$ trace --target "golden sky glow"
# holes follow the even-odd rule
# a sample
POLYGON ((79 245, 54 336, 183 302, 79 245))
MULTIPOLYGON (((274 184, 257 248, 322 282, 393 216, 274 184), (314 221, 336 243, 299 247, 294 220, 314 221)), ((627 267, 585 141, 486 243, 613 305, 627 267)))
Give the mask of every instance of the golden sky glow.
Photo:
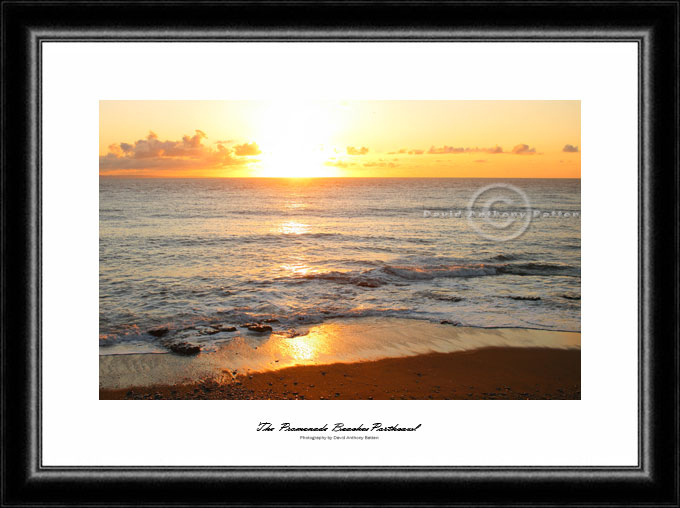
POLYGON ((580 101, 337 101, 315 102, 197 101, 100 101, 100 130, 99 165, 100 175, 162 177, 436 177, 580 178, 580 101))

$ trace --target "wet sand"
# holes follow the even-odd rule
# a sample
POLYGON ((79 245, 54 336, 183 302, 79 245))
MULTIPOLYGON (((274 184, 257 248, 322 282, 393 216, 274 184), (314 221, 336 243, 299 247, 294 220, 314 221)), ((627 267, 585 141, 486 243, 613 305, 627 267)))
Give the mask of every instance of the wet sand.
MULTIPOLYGON (((512 328, 483 328, 456 326, 419 320, 391 318, 331 319, 323 323, 297 327, 292 335, 280 325, 273 323, 273 330, 267 333, 258 333, 239 327, 232 331, 207 335, 180 339, 202 350, 198 355, 182 355, 174 353, 157 341, 154 353, 140 353, 115 346, 100 348, 99 367, 99 389, 121 389, 144 386, 189 384, 211 379, 220 384, 231 383, 236 376, 283 370, 292 367, 343 364, 367 364, 388 359, 403 359, 436 353, 450 353, 478 351, 489 348, 517 348, 563 350, 580 349, 580 332, 512 328)), ((375 369, 383 369, 383 363, 373 364, 375 369)), ((499 366, 488 368, 502 369, 503 361, 498 361, 499 366)), ((448 373, 442 366, 440 375, 444 376, 448 373)), ((449 368, 459 369, 455 363, 449 368)), ((374 375, 367 372, 361 377, 374 375)))
POLYGON ((294 366, 265 372, 233 375, 227 371, 225 376, 180 384, 158 384, 128 388, 108 389, 100 388, 100 399, 156 400, 217 399, 235 400, 254 399, 327 400, 394 400, 465 399, 500 400, 545 399, 581 399, 581 349, 528 348, 524 347, 490 347, 468 351, 423 354, 399 358, 390 358, 373 361, 294 366))

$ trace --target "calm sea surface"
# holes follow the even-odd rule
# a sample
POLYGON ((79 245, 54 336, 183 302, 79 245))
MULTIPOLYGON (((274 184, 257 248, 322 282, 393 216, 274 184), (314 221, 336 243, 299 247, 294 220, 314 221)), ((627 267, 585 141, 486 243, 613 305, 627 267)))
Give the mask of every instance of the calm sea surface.
MULTIPOLYGON (((384 316, 440 321, 447 320, 474 327, 518 327, 580 331, 580 216, 580 180, 393 179, 104 179, 100 180, 100 351, 142 351, 157 340, 144 332, 156 326, 167 326, 171 333, 188 327, 219 323, 233 325, 265 319, 278 319, 283 329, 339 317, 384 316), (471 200, 483 187, 499 184, 514 186, 488 191, 499 193, 493 211, 529 213, 532 218, 525 231, 514 239, 499 241, 506 218, 468 218, 469 212, 484 212, 480 198, 468 208, 471 200), (529 209, 508 198, 518 188, 528 200, 529 209)), ((514 226, 526 225, 521 219, 514 226)))

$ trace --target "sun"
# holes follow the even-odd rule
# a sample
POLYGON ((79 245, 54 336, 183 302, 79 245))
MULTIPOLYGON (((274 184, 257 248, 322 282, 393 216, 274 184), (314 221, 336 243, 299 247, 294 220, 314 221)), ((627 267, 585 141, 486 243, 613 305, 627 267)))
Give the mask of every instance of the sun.
POLYGON ((266 177, 299 178, 330 177, 339 175, 338 168, 332 167, 325 165, 327 157, 322 150, 312 147, 300 147, 301 151, 284 149, 283 147, 274 147, 271 151, 263 147, 259 166, 257 170, 257 176, 266 177))
POLYGON ((341 106, 327 102, 311 103, 285 102, 263 103, 257 115, 256 126, 258 143, 262 153, 255 168, 255 176, 266 177, 303 178, 340 176, 339 169, 325 164, 334 153, 331 144, 332 136, 340 127, 343 122, 341 106))

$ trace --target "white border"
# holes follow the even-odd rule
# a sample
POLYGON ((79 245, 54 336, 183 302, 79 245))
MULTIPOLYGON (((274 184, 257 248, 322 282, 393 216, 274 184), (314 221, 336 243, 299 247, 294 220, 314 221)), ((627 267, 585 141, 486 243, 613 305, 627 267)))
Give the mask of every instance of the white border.
POLYGON ((43 52, 43 465, 627 465, 638 464, 637 351, 637 46, 633 43, 273 43, 153 43, 44 43, 43 52), (98 101, 109 99, 276 99, 526 99, 582 100, 582 401, 179 401, 143 402, 99 401, 97 351, 98 317, 98 101), (423 423, 422 432, 386 436, 375 442, 300 442, 296 436, 254 432, 255 424, 262 420, 321 423, 337 421, 423 423))

